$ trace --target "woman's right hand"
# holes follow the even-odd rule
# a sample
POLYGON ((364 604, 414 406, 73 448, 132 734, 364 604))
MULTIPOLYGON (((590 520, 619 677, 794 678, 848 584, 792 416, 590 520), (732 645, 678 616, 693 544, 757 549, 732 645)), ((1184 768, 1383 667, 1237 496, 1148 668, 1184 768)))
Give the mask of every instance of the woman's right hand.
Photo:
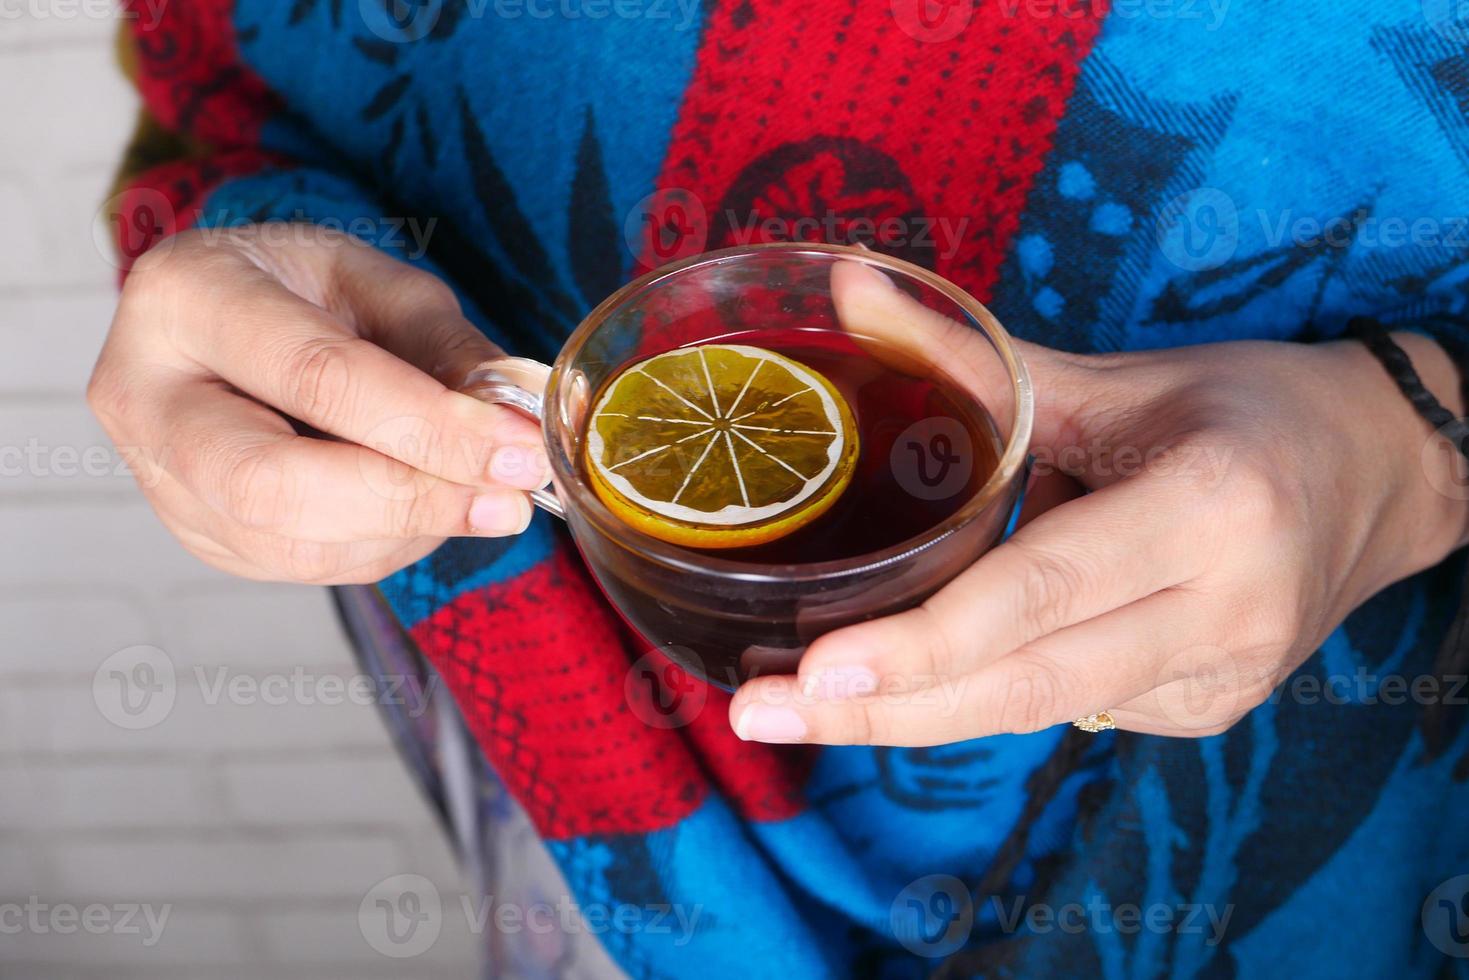
MULTIPOLYGON (((549 471, 537 424, 507 408, 489 405, 454 390, 474 367, 505 355, 464 318, 452 291, 440 280, 352 238, 311 226, 276 224, 175 235, 139 258, 127 280, 113 324, 87 390, 91 407, 131 465, 138 482, 163 523, 200 559, 229 572, 251 578, 330 584, 374 582, 424 556, 450 535, 513 535, 527 527, 532 511, 526 491, 546 485, 549 471)), ((516 382, 540 391, 545 375, 514 359, 501 367, 516 382)))

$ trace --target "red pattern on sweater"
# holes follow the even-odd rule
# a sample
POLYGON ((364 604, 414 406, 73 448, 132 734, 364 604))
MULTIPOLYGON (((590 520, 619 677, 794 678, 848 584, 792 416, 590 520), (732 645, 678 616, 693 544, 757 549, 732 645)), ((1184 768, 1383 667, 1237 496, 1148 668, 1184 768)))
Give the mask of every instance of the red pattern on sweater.
POLYGON ((156 24, 141 12, 130 21, 138 58, 138 88, 149 110, 169 130, 185 133, 210 146, 223 149, 256 146, 261 125, 279 108, 279 102, 241 57, 232 17, 233 0, 190 0, 188 4, 167 6, 156 24))
POLYGON ((232 19, 233 0, 192 0, 187 4, 172 4, 162 9, 155 24, 152 12, 138 10, 130 21, 137 61, 137 86, 147 111, 166 129, 183 135, 201 148, 199 155, 162 164, 133 177, 108 207, 120 258, 121 277, 125 277, 136 257, 165 237, 198 224, 199 209, 210 191, 220 183, 286 161, 259 149, 259 130, 280 105, 261 79, 242 61, 232 19))
POLYGON ((1042 168, 1056 125, 1105 14, 1106 0, 1064 0, 1048 5, 976 3, 963 29, 949 40, 921 40, 924 35, 920 4, 954 9, 927 11, 937 17, 962 15, 965 0, 929 5, 929 0, 828 4, 791 0, 746 0, 720 4, 713 12, 657 187, 689 190, 707 209, 711 248, 734 244, 750 232, 750 217, 825 218, 809 209, 813 202, 842 216, 895 217, 907 223, 904 244, 878 248, 924 261, 923 251, 911 248, 921 219, 945 219, 959 235, 936 231, 928 265, 982 298, 992 289, 1033 180, 1042 168), (788 171, 764 192, 746 169, 783 154, 788 171), (885 157, 895 172, 876 173, 885 157), (731 223, 723 214, 731 204, 738 210, 731 223))
POLYGON ((688 712, 684 726, 650 726, 632 708, 625 692, 629 670, 638 654, 647 649, 617 620, 572 549, 559 549, 553 556, 510 581, 472 590, 413 627, 410 635, 429 656, 456 697, 474 737, 545 837, 557 839, 597 833, 643 832, 671 826, 699 806, 713 781, 743 816, 767 821, 796 814, 810 754, 741 742, 726 722, 729 695, 713 689, 688 712))

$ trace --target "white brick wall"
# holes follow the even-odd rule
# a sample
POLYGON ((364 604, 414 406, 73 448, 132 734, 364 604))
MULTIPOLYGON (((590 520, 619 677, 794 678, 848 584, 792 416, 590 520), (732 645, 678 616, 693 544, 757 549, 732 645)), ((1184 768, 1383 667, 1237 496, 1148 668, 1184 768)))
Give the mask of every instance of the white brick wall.
POLYGON ((459 916, 449 915, 431 951, 407 963, 375 954, 358 928, 358 905, 369 887, 386 876, 408 872, 429 876, 455 909, 461 883, 434 819, 407 778, 371 705, 320 697, 210 701, 219 674, 249 686, 302 671, 312 682, 353 676, 349 654, 322 591, 236 582, 207 569, 184 553, 161 528, 126 476, 78 471, 88 449, 109 445, 84 408, 81 393, 114 305, 114 269, 97 247, 93 222, 136 104, 112 62, 113 21, 91 0, 43 2, 8 6, 0 27, 0 133, 0 206, 10 232, 0 237, 0 542, 0 941, 0 977, 26 978, 258 978, 314 980, 472 976, 477 944, 459 916), (107 656, 140 643, 162 649, 175 670, 178 692, 167 718, 135 732, 110 723, 93 697, 93 675, 107 656), (152 947, 120 929, 7 928, 26 904, 79 911, 94 903, 156 903, 170 908, 163 935, 152 947))

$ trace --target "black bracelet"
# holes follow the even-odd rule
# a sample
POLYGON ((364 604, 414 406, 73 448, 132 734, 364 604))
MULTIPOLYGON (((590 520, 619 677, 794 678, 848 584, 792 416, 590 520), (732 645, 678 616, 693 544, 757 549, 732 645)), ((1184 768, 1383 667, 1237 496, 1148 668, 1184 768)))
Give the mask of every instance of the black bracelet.
POLYGON ((1390 336, 1386 327, 1375 318, 1360 316, 1352 319, 1347 326, 1347 335, 1360 340, 1379 361, 1417 412, 1456 447, 1465 457, 1469 459, 1469 420, 1454 417, 1424 385, 1407 354, 1390 336))
MULTIPOLYGON (((1406 353, 1391 338, 1386 328, 1375 318, 1357 316, 1348 323, 1347 334, 1362 341, 1381 363, 1416 410, 1465 456, 1469 458, 1469 424, 1463 419, 1456 419, 1425 387, 1406 353)), ((1469 667, 1469 575, 1460 584, 1461 596, 1458 609, 1434 659, 1434 676, 1444 680, 1462 675, 1469 667)), ((1427 760, 1434 760, 1449 747, 1455 730, 1449 723, 1446 699, 1435 699, 1423 707, 1419 724, 1427 760)), ((1469 361, 1464 360, 1465 350, 1456 343, 1440 341, 1460 369, 1462 390, 1469 406, 1469 361)), ((1469 774, 1469 756, 1464 756, 1456 763, 1455 772, 1469 774)))

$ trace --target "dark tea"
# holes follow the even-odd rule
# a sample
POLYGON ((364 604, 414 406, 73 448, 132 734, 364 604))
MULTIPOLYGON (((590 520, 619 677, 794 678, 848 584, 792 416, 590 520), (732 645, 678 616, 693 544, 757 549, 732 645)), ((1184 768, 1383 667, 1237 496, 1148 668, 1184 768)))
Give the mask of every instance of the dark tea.
MULTIPOLYGON (((830 506, 805 525, 766 543, 701 552, 723 562, 748 566, 748 576, 802 576, 801 566, 852 560, 921 538, 956 514, 980 490, 997 467, 1002 445, 995 423, 981 404, 936 368, 881 342, 833 330, 744 330, 705 342, 770 350, 819 374, 845 399, 857 437, 857 457, 848 482, 830 506)), ((612 552, 589 562, 614 603, 646 638, 717 682, 733 686, 754 672, 789 671, 807 642, 832 628, 883 612, 897 602, 910 607, 935 590, 929 583, 946 580, 920 556, 914 562, 911 591, 903 594, 903 582, 884 581, 884 595, 870 594, 848 583, 843 592, 783 603, 777 597, 752 601, 734 586, 720 608, 691 608, 679 600, 677 588, 646 560, 612 552)), ((968 561, 994 543, 998 527, 978 529, 968 561)), ((705 457, 691 451, 665 454, 682 473, 705 457)), ((716 432, 703 452, 725 451, 716 432)), ((642 362, 660 351, 642 351, 630 361, 642 362)), ((584 458, 579 476, 591 483, 584 458)), ((953 564, 952 547, 942 560, 953 564)), ((691 448, 701 445, 690 432, 691 448)), ((619 370, 602 387, 615 383, 619 370)))

